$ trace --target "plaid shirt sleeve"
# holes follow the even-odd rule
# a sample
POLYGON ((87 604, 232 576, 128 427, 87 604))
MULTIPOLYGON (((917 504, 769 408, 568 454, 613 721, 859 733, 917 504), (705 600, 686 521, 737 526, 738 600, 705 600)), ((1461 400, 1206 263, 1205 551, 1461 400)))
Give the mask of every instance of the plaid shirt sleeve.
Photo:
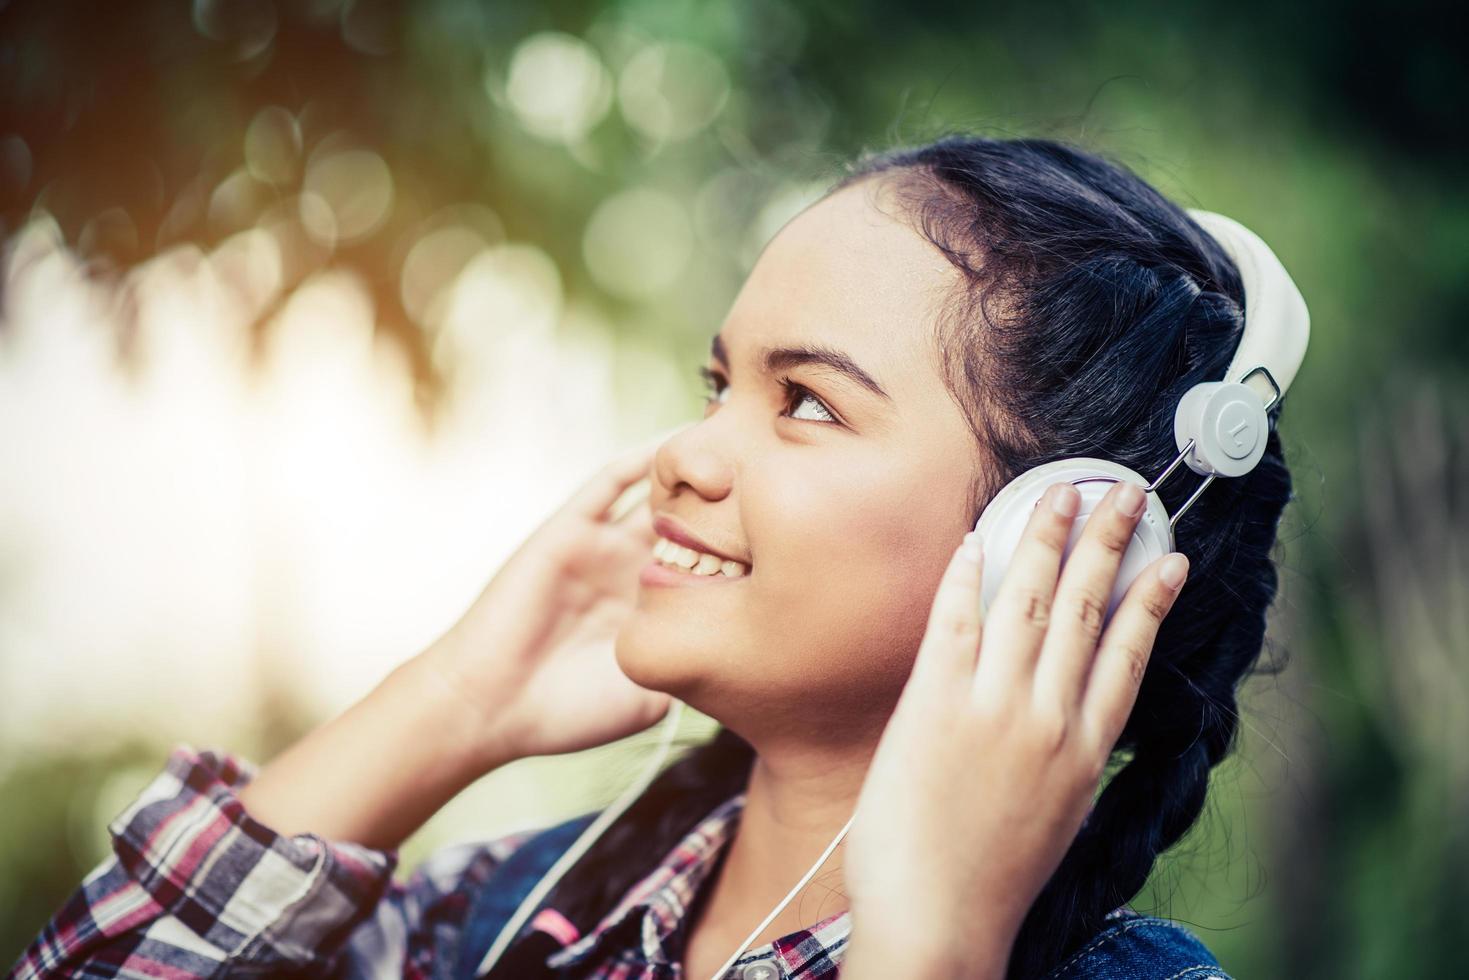
POLYGON ((235 793, 255 774, 250 764, 227 754, 179 748, 172 753, 164 770, 109 827, 114 852, 90 873, 12 967, 10 978, 197 978, 227 975, 381 975, 386 969, 412 979, 431 976, 436 959, 452 950, 475 889, 531 831, 488 842, 447 847, 426 859, 405 883, 393 880, 398 854, 307 834, 281 836, 249 816, 235 793))

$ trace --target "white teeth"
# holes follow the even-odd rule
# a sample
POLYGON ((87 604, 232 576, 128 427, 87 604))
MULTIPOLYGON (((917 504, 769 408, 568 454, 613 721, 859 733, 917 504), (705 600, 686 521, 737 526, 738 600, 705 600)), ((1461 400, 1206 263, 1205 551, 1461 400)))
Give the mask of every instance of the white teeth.
POLYGON ((740 577, 748 573, 748 567, 737 561, 724 559, 712 554, 698 552, 680 545, 667 539, 659 537, 653 548, 653 554, 660 563, 680 568, 692 574, 707 577, 715 575, 722 575, 726 577, 740 577))

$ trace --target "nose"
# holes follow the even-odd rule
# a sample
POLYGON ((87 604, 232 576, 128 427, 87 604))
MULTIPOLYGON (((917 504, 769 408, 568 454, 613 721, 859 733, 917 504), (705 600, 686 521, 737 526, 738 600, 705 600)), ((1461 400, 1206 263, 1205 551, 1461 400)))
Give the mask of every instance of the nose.
POLYGON ((721 413, 689 424, 676 430, 655 450, 653 470, 657 481, 667 496, 676 496, 684 485, 707 500, 719 500, 729 494, 732 485, 733 467, 726 440, 718 436, 716 421, 721 413))

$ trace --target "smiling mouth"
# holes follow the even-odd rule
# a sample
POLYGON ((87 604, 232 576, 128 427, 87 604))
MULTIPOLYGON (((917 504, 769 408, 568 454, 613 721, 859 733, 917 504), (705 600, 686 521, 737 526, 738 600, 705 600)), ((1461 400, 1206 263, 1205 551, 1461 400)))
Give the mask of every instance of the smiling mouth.
POLYGON ((681 573, 699 577, 712 577, 721 576, 731 578, 743 577, 749 573, 750 567, 740 562, 685 547, 666 538, 660 537, 652 549, 654 560, 660 565, 681 573))

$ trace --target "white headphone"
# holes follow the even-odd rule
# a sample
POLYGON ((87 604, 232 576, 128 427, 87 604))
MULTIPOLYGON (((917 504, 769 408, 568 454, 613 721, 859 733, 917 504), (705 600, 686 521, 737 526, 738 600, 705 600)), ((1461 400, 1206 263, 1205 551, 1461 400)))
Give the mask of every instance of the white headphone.
POLYGON ((1119 568, 1104 620, 1112 615, 1132 582, 1150 563, 1175 549, 1174 525, 1216 477, 1240 477, 1251 471, 1263 456, 1271 424, 1267 414, 1293 382, 1308 343, 1309 317, 1304 298, 1273 251, 1254 233, 1235 220, 1213 212, 1190 209, 1188 214, 1217 240, 1238 266, 1245 290, 1245 327, 1239 346, 1221 381, 1199 383, 1186 392, 1175 409, 1174 432, 1178 455, 1157 479, 1150 482, 1132 469, 1109 460, 1086 457, 1061 458, 1026 471, 1006 485, 987 505, 976 524, 985 557, 981 598, 986 608, 993 600, 1032 511, 1050 484, 1065 481, 1077 486, 1082 498, 1062 560, 1070 556, 1090 515, 1113 483, 1127 479, 1145 490, 1146 505, 1119 568), (1182 462, 1205 478, 1176 514, 1170 516, 1156 490, 1182 462))
MULTIPOLYGON (((1120 566, 1106 615, 1109 619, 1127 589, 1146 566, 1174 548, 1173 526, 1217 476, 1236 477, 1249 473, 1262 458, 1271 423, 1267 412, 1282 398, 1295 377, 1308 343, 1309 317, 1304 299, 1276 255, 1260 238, 1239 222, 1214 212, 1192 209, 1187 213, 1217 240, 1238 266, 1245 292, 1245 326, 1241 342, 1221 381, 1197 384, 1184 394, 1175 411, 1174 434, 1179 454, 1152 483, 1127 466, 1099 458, 1077 457, 1056 460, 1027 471, 1008 483, 987 505, 976 524, 985 551, 981 601, 986 607, 993 599, 1029 517, 1049 485, 1065 480, 1075 484, 1083 497, 1062 560, 1070 556, 1088 517, 1113 483, 1127 479, 1145 489, 1146 505, 1120 566), (1182 462, 1205 479, 1176 514, 1170 516, 1156 491, 1182 462)), ((596 818, 549 870, 509 920, 481 962, 475 976, 482 976, 497 962, 526 919, 555 884, 657 776, 669 752, 685 704, 675 699, 667 712, 655 757, 636 782, 596 818)), ((710 979, 718 980, 811 879, 849 831, 855 812, 817 861, 710 979)))

